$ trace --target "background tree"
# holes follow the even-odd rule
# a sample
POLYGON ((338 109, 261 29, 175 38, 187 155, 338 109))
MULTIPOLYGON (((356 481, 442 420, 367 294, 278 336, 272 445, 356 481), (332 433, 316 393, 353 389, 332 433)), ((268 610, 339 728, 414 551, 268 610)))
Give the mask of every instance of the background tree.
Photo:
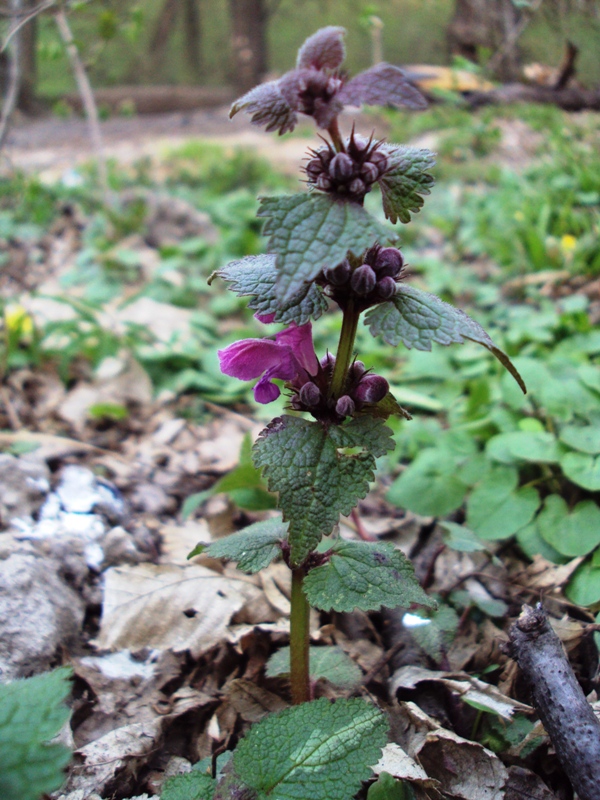
POLYGON ((510 0, 456 0, 454 13, 447 31, 449 49, 452 54, 462 56, 475 62, 479 61, 481 49, 484 48, 491 51, 494 62, 494 73, 503 81, 517 80, 520 71, 517 42, 522 28, 522 11, 510 0))
POLYGON ((229 4, 231 21, 231 41, 234 58, 233 78, 237 89, 244 92, 261 82, 268 68, 267 37, 267 25, 271 11, 265 0, 230 0, 229 4))

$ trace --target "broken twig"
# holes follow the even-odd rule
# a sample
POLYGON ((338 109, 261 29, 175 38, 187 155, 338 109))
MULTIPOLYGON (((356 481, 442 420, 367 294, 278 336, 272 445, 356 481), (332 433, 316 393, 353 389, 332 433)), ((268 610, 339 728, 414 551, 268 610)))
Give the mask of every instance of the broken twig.
POLYGON ((575 676, 559 639, 553 630, 542 607, 539 603, 535 609, 525 605, 520 616, 510 630, 509 654, 516 660, 530 687, 534 705, 549 736, 564 769, 581 800, 600 800, 600 725, 575 676))

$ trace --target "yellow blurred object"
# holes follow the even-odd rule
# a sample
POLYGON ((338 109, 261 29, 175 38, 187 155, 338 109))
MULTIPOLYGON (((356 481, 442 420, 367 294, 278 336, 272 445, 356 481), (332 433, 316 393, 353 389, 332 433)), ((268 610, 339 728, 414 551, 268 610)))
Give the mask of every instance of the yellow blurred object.
POLYGON ((477 91, 490 91, 495 88, 493 84, 480 76, 464 69, 455 69, 450 67, 430 65, 408 65, 402 67, 412 82, 424 91, 439 90, 462 92, 477 91))
POLYGON ((33 319, 23 306, 19 304, 12 303, 7 305, 4 310, 4 319, 7 330, 12 333, 16 333, 24 337, 30 336, 33 332, 34 328, 33 319))
POLYGON ((560 75, 560 69, 539 63, 531 63, 524 66, 522 70, 524 78, 527 82, 532 84, 551 87, 555 85, 560 75))
POLYGON ((561 237, 560 243, 562 250, 569 253, 575 249, 577 245, 577 239, 574 235, 566 234, 561 237))

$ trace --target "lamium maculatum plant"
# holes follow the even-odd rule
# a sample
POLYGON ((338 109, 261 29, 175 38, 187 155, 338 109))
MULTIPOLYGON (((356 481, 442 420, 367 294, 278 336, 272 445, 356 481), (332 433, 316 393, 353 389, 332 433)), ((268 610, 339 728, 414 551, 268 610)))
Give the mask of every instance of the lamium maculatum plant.
POLYGON ((271 421, 259 436, 253 451, 254 463, 263 473, 282 513, 195 551, 237 562, 239 569, 253 574, 281 556, 292 574, 289 662, 286 653, 275 654, 279 668, 270 662, 267 673, 290 672, 292 707, 267 718, 249 730, 226 765, 223 756, 217 760, 217 775, 202 763, 191 773, 168 781, 163 798, 191 797, 212 800, 352 800, 380 756, 389 730, 383 712, 362 698, 311 701, 311 677, 328 647, 309 648, 309 607, 328 612, 433 605, 415 578, 411 562, 389 542, 346 541, 335 535, 339 517, 350 514, 373 480, 376 459, 393 448, 392 433, 385 423, 390 414, 411 418, 390 393, 387 381, 358 359, 354 341, 361 314, 373 336, 381 336, 389 345, 430 350, 432 341, 445 345, 472 340, 489 349, 525 388, 509 359, 474 320, 436 297, 410 285, 394 232, 373 218, 363 207, 365 195, 378 185, 388 221, 408 223, 432 185, 433 154, 428 150, 390 144, 356 134, 342 135, 337 120, 345 105, 375 104, 423 108, 426 101, 397 67, 382 63, 349 80, 341 69, 345 54, 343 28, 326 27, 309 38, 300 48, 296 68, 276 81, 260 85, 233 104, 231 116, 242 110, 252 115, 252 122, 281 134, 294 129, 300 114, 311 116, 323 134, 323 145, 309 152, 304 169, 308 190, 294 195, 261 198, 258 216, 265 220, 264 233, 269 235, 268 252, 231 263, 216 272, 236 294, 247 297, 261 324, 285 326, 264 338, 238 341, 218 352, 223 373, 245 381, 255 381, 254 396, 259 403, 270 403, 285 391, 290 412, 271 421), (337 353, 315 353, 310 322, 329 312, 343 314, 337 353))

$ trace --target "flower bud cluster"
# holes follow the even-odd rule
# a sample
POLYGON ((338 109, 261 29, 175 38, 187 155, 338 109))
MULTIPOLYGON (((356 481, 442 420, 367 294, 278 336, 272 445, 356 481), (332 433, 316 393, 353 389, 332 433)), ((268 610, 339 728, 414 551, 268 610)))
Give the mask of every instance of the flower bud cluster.
POLYGON ((380 179, 390 167, 387 155, 380 149, 382 143, 364 139, 352 133, 347 143, 346 152, 336 152, 330 144, 310 152, 312 157, 304 167, 310 184, 322 191, 340 195, 356 201, 360 202, 371 189, 374 183, 380 179))
POLYGON ((310 412, 317 420, 339 422, 367 406, 380 402, 388 394, 389 384, 383 377, 369 372, 361 361, 354 361, 348 373, 343 395, 335 399, 328 397, 328 390, 335 365, 335 357, 328 353, 320 362, 317 374, 298 387, 291 385, 294 394, 291 400, 291 405, 294 410, 310 412))
POLYGON ((297 86, 298 96, 298 110, 308 115, 314 115, 315 111, 319 105, 329 102, 339 91, 342 85, 342 81, 340 77, 336 75, 329 75, 325 72, 313 69, 308 69, 300 72, 300 75, 297 86))
POLYGON ((402 277, 404 261, 401 251, 392 247, 384 248, 379 245, 375 245, 364 253, 358 263, 353 266, 348 258, 334 267, 324 269, 317 280, 324 288, 325 294, 335 300, 341 308, 345 308, 349 298, 353 298, 355 308, 361 310, 391 299, 395 295, 397 282, 402 277))

